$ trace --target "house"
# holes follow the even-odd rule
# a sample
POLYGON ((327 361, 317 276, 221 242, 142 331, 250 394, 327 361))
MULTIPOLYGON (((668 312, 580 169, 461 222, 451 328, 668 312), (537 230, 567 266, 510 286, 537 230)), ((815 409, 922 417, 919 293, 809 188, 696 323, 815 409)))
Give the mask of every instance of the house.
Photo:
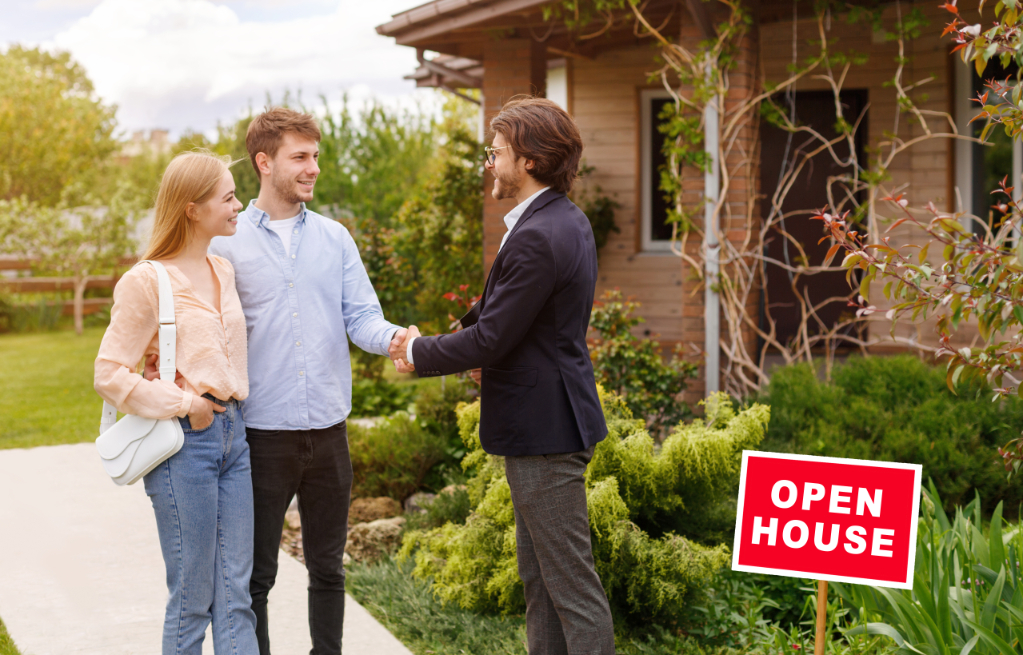
MULTIPOLYGON (((660 69, 660 47, 625 9, 571 28, 550 11, 562 5, 541 0, 437 0, 396 15, 376 31, 418 51, 419 68, 408 76, 418 84, 451 90, 480 89, 482 121, 494 116, 504 102, 517 94, 545 95, 562 105, 576 120, 585 142, 585 163, 596 168, 591 178, 621 204, 615 219, 620 230, 600 253, 599 291, 616 287, 641 302, 645 333, 669 343, 682 342, 690 353, 707 352, 708 326, 720 325, 721 362, 706 375, 690 389, 693 399, 726 383, 714 379, 736 374, 727 370, 737 343, 758 354, 766 342, 752 324, 734 325, 732 341, 725 344, 724 327, 704 308, 716 291, 705 289, 695 265, 672 250, 671 231, 658 173, 663 161, 660 111, 671 95, 652 73, 660 69)), ((977 111, 968 100, 983 86, 975 72, 949 53, 953 44, 940 36, 949 15, 935 3, 883 2, 880 22, 849 22, 847 14, 815 15, 812 3, 793 0, 755 0, 746 6, 752 23, 735 52, 722 117, 772 83, 783 81, 815 54, 822 34, 838 52, 866 54, 867 62, 850 64, 839 96, 849 124, 862 119, 854 140, 836 143, 833 159, 825 153, 809 160, 778 209, 786 216, 786 230, 804 247, 809 263, 819 265, 829 244, 817 245, 821 223, 809 221, 809 210, 829 205, 828 177, 849 171, 838 163, 854 149, 861 163, 890 147, 892 131, 903 140, 951 132, 950 116, 960 134, 970 134, 969 120, 977 111), (903 84, 923 83, 906 92, 923 112, 927 128, 900 102, 892 85, 901 43, 886 36, 901 19, 924 18, 917 37, 904 42, 903 84)), ((931 201, 943 212, 959 208, 988 218, 993 181, 1007 174, 1019 181, 1023 166, 1020 145, 999 137, 994 148, 940 136, 922 139, 890 162, 885 190, 905 193, 912 207, 931 201)), ((802 145, 753 114, 735 133, 723 167, 746 165, 747 176, 730 180, 721 203, 728 210, 718 233, 733 246, 748 236, 750 228, 769 214, 786 155, 802 145)), ((745 297, 746 311, 763 330, 765 312, 771 311, 779 344, 796 337, 801 329, 795 292, 820 305, 821 323, 809 331, 828 329, 850 315, 847 303, 827 300, 850 292, 842 273, 828 273, 795 281, 777 261, 798 265, 783 238, 767 235, 765 275, 745 297)), ((728 12, 722 3, 696 0, 646 0, 641 6, 647 22, 691 48, 713 36, 728 12)), ((796 83, 781 102, 798 122, 831 140, 837 137, 835 97, 820 67, 796 83)), ((899 326, 900 343, 886 342, 889 326, 880 320, 855 335, 876 351, 904 348, 906 343, 934 344, 936 338, 927 327, 899 326)), ((506 227, 501 219, 514 202, 495 202, 487 193, 484 212, 484 262, 488 271, 506 227)), ((709 183, 698 170, 684 186, 688 200, 699 208, 709 183)), ((896 244, 921 240, 920 231, 905 223, 891 234, 896 244)), ((979 21, 976 0, 959 10, 979 21)), ((882 281, 870 286, 872 303, 881 295, 882 281)), ((832 80, 841 77, 842 62, 834 62, 832 80)), ((701 244, 687 243, 687 252, 698 252, 701 244)))

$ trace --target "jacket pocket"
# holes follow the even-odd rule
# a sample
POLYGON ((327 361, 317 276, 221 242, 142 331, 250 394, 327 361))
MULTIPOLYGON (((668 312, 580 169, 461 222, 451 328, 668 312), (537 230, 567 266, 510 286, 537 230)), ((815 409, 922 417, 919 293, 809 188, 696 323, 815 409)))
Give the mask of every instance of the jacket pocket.
POLYGON ((536 385, 538 376, 537 368, 533 367, 519 367, 507 369, 491 367, 486 369, 486 375, 495 382, 511 384, 529 387, 533 387, 536 385))

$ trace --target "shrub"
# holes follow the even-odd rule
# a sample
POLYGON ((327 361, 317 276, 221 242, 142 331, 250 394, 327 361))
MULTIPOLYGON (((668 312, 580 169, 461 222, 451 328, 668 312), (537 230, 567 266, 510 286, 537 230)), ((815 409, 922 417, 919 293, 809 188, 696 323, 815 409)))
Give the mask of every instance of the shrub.
POLYGON ((399 385, 382 378, 375 379, 357 378, 353 380, 352 393, 352 404, 351 417, 371 417, 388 416, 396 411, 407 410, 415 390, 414 385, 399 385))
POLYGON ((810 365, 800 364, 777 369, 760 401, 772 407, 772 422, 763 446, 764 450, 922 464, 924 479, 932 478, 948 510, 969 501, 977 493, 994 504, 1002 500, 1013 515, 1023 497, 1023 488, 1008 481, 999 462, 997 446, 1020 434, 1023 424, 1023 401, 1013 397, 992 404, 989 394, 977 389, 954 396, 946 387, 944 373, 910 356, 853 358, 835 367, 831 384, 819 380, 810 365))
POLYGON ((644 319, 631 315, 641 304, 623 299, 619 290, 608 290, 594 306, 590 321, 595 337, 591 339, 590 350, 597 382, 623 398, 633 415, 645 418, 652 433, 659 436, 663 430, 669 430, 683 420, 692 416, 691 410, 682 400, 682 394, 686 387, 686 380, 696 377, 697 368, 694 364, 682 361, 679 346, 666 364, 655 341, 634 336, 631 330, 644 319))
POLYGON ((388 496, 400 502, 420 488, 429 470, 444 457, 444 442, 404 412, 398 412, 369 429, 353 424, 348 425, 349 447, 355 476, 352 491, 353 497, 369 497, 388 496))
POLYGON ((448 523, 459 524, 464 524, 471 512, 472 507, 467 490, 461 486, 453 486, 450 490, 440 493, 432 500, 425 502, 424 512, 407 515, 406 530, 427 530, 440 527, 448 523))
MULTIPOLYGON (((743 449, 756 447, 765 431, 770 409, 758 404, 736 413, 726 395, 717 395, 708 402, 707 419, 677 426, 657 452, 653 440, 619 396, 600 391, 610 435, 598 445, 587 473, 587 494, 594 559, 613 611, 621 625, 674 624, 684 606, 729 558, 725 545, 705 546, 677 532, 691 518, 698 525, 734 484, 743 449)), ((478 433, 479 403, 459 408, 459 431, 469 451, 462 464, 471 474, 467 490, 474 510, 463 526, 451 523, 430 531, 408 531, 399 557, 416 557, 415 577, 432 580, 439 598, 476 611, 520 612, 525 603, 516 564, 514 515, 502 458, 487 455, 481 448, 478 433)))
POLYGON ((978 655, 996 655, 1018 652, 1023 638, 1023 531, 1003 521, 1001 501, 995 508, 987 535, 983 530, 980 496, 964 508, 957 507, 952 521, 945 515, 937 490, 931 485, 922 499, 912 591, 853 585, 836 584, 836 590, 853 608, 859 608, 871 622, 857 628, 853 632, 881 635, 891 639, 905 652, 972 652, 978 655))

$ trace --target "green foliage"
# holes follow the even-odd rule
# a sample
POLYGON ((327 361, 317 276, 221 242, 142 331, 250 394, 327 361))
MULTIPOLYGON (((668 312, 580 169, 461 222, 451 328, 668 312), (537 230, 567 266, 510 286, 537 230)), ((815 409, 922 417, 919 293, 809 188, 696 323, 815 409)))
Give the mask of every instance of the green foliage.
POLYGON ((397 412, 368 429, 352 423, 348 426, 349 447, 355 476, 352 489, 353 497, 371 497, 388 496, 400 502, 419 489, 430 469, 444 458, 444 442, 425 428, 405 412, 397 412))
POLYGON ((0 655, 21 655, 9 634, 1 619, 0 622, 0 655))
MULTIPOLYGON (((624 625, 673 624, 686 604, 729 558, 725 545, 705 546, 679 532, 679 526, 705 521, 710 506, 719 505, 735 483, 742 449, 756 447, 765 431, 770 409, 758 404, 736 413, 726 395, 717 395, 708 402, 708 419, 677 426, 657 453, 652 439, 619 396, 600 392, 610 434, 598 446, 586 476, 587 494, 594 559, 617 621, 624 625)), ((525 604, 516 566, 514 514, 502 459, 483 452, 478 435, 479 403, 459 408, 459 430, 469 452, 462 465, 471 474, 467 490, 474 510, 463 526, 451 523, 430 531, 408 531, 399 557, 415 556, 415 577, 433 580, 433 588, 441 599, 478 611, 519 612, 525 604)))
POLYGON ((94 180, 97 173, 116 147, 112 134, 115 126, 114 108, 103 104, 97 97, 84 69, 66 52, 49 53, 40 49, 13 45, 0 55, 0 199, 9 200, 22 197, 45 206, 54 206, 64 201, 75 205, 94 180))
POLYGON ((611 232, 621 233, 615 222, 615 212, 622 207, 616 200, 604 194, 601 186, 597 185, 590 186, 582 184, 582 180, 594 172, 595 167, 582 164, 579 173, 579 178, 573 200, 587 217, 590 223, 598 253, 606 244, 611 232))
POLYGON ((465 523, 471 512, 472 508, 469 495, 466 489, 461 486, 454 486, 448 490, 438 494, 434 499, 425 503, 425 512, 407 515, 406 530, 428 530, 441 527, 448 523, 461 525, 465 523))
POLYGON ((641 304, 623 299, 619 290, 608 290, 595 305, 591 315, 590 326, 596 336, 591 341, 590 351, 597 381, 607 389, 621 395, 635 416, 645 418, 651 431, 657 435, 692 415, 690 408, 681 400, 688 380, 696 377, 697 366, 681 359, 681 348, 677 347, 671 360, 665 364, 655 340, 637 338, 632 331, 643 319, 632 314, 641 304))
POLYGON ((937 490, 933 485, 923 493, 922 516, 919 522, 913 590, 905 590, 838 584, 835 588, 852 607, 859 608, 869 622, 855 629, 855 633, 879 635, 889 638, 905 652, 945 653, 970 652, 980 655, 1019 653, 1023 645, 1023 532, 1002 519, 1002 502, 995 507, 988 531, 983 530, 981 503, 979 495, 965 507, 957 507, 951 523, 943 510, 937 490))
POLYGON ((1007 481, 997 461, 997 445, 1023 430, 1023 403, 1014 397, 993 405, 987 395, 976 391, 955 396, 947 390, 943 373, 911 356, 852 358, 834 368, 831 384, 821 381, 809 365, 801 364, 777 369, 760 401, 771 405, 773 418, 764 445, 765 450, 922 464, 924 477, 932 477, 948 509, 966 502, 977 492, 994 503, 1004 500, 1013 511, 1023 498, 1023 490, 1007 481))
POLYGON ((415 413, 419 422, 428 430, 445 441, 447 457, 456 465, 466 454, 466 450, 459 434, 457 407, 462 403, 469 403, 478 395, 476 385, 466 377, 454 376, 445 376, 441 385, 421 387, 418 395, 415 399, 415 413))
POLYGON ((420 186, 431 170, 430 161, 434 155, 438 141, 436 126, 429 112, 390 108, 376 100, 369 101, 358 109, 353 108, 346 95, 339 112, 330 112, 326 99, 322 98, 323 116, 320 122, 322 135, 319 164, 322 172, 316 184, 314 206, 336 217, 358 217, 371 219, 386 228, 391 226, 394 217, 411 193, 420 186))
MULTIPOLYGON (((403 203, 390 222, 378 221, 378 225, 394 228, 381 230, 378 237, 371 236, 365 247, 368 270, 386 313, 392 321, 405 325, 415 323, 426 333, 445 333, 460 309, 443 295, 458 290, 461 285, 468 285, 465 293, 472 297, 481 293, 484 280, 482 259, 483 155, 464 102, 457 99, 447 104, 438 137, 443 142, 428 166, 429 173, 420 189, 410 185, 403 187, 403 203)), ((367 221, 363 221, 358 230, 364 235, 367 230, 367 221)))
POLYGON ((89 276, 113 274, 120 268, 122 259, 133 255, 137 246, 131 234, 139 215, 144 208, 131 187, 125 182, 104 207, 82 207, 72 208, 62 205, 51 207, 32 202, 25 199, 0 200, 0 215, 6 215, 2 222, 13 226, 12 234, 8 239, 6 246, 10 252, 34 260, 32 272, 72 278, 76 303, 75 318, 75 329, 80 335, 84 327, 80 308, 89 276))
POLYGON ((392 633, 416 655, 463 655, 467 653, 495 655, 526 655, 525 621, 522 616, 501 617, 485 616, 448 604, 442 604, 431 591, 429 583, 410 576, 411 563, 399 564, 388 558, 378 564, 370 565, 356 563, 346 568, 346 590, 392 633))
MULTIPOLYGON (((211 141, 201 133, 187 133, 180 138, 173 150, 174 154, 197 149, 208 149, 220 155, 229 155, 235 164, 231 167, 236 186, 236 197, 246 206, 259 195, 259 178, 251 163, 245 143, 245 138, 248 127, 255 115, 250 107, 248 113, 232 123, 218 124, 216 140, 211 141)), ((281 103, 284 107, 289 105, 290 96, 286 93, 281 103)))
POLYGON ((387 416, 397 411, 407 409, 415 389, 413 385, 399 385, 380 377, 374 379, 364 378, 357 378, 353 376, 351 417, 376 417, 387 416))

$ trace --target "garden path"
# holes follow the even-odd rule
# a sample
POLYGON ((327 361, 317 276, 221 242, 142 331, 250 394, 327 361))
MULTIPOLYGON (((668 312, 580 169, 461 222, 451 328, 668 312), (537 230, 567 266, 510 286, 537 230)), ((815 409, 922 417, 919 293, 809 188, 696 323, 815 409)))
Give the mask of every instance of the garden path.
MULTIPOLYGON (((104 473, 92 443, 0 451, 0 616, 23 655, 69 655, 76 652, 109 655, 137 655, 158 652, 166 592, 163 565, 153 511, 141 483, 125 488, 116 487, 104 473)), ((270 598, 271 638, 276 653, 297 654, 309 652, 306 593, 307 578, 304 566, 282 551, 278 579, 270 598)), ((410 651, 349 596, 346 602, 344 649, 346 655, 411 655, 410 651)), ((207 636, 203 653, 213 653, 211 639, 207 636)))

